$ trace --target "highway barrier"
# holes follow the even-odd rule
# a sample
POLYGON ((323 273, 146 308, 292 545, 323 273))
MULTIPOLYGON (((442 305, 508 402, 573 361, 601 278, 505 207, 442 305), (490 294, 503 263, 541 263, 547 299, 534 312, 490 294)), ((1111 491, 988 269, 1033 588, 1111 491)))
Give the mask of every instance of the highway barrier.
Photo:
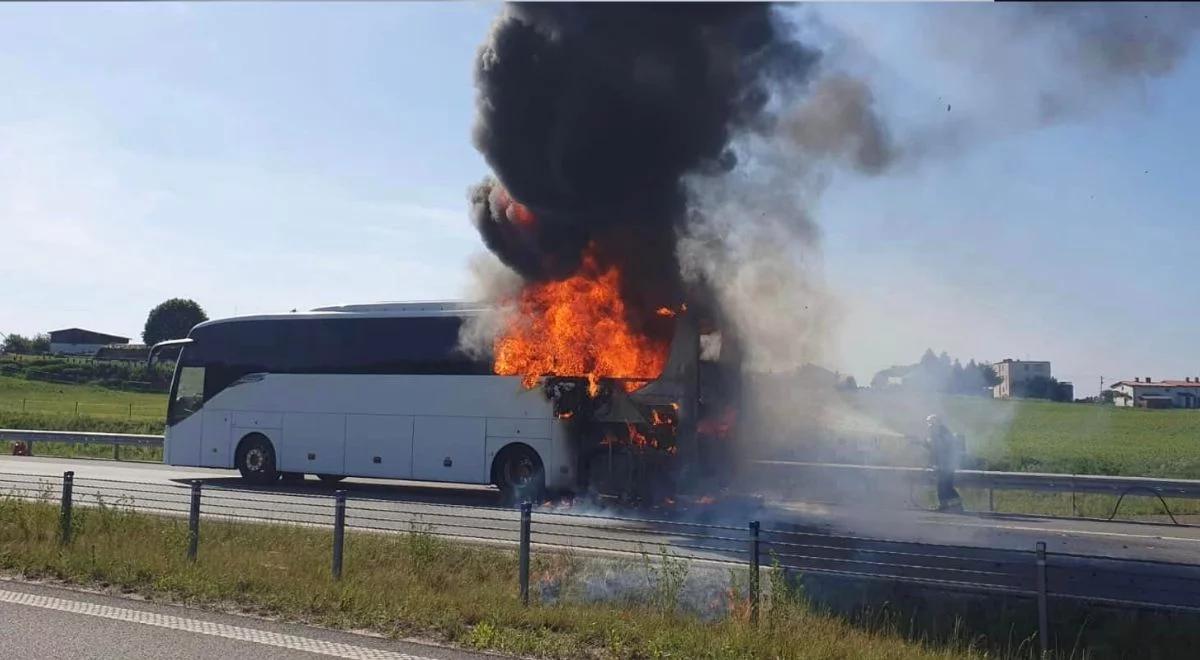
MULTIPOLYGON (((1200 499, 1200 480, 1090 475, 962 470, 956 472, 956 485, 960 487, 987 490, 989 511, 994 511, 994 490, 1072 493, 1072 512, 1075 516, 1074 497, 1076 493, 1101 493, 1121 497, 1133 494, 1149 495, 1161 498, 1200 499)), ((866 483, 876 488, 889 483, 908 489, 911 499, 915 488, 928 486, 934 482, 934 472, 928 468, 762 460, 753 462, 766 482, 774 481, 813 484, 821 482, 859 487, 866 483)), ((91 444, 112 445, 114 460, 120 460, 120 446, 163 447, 163 437, 158 435, 7 429, 0 429, 0 441, 14 441, 24 445, 22 452, 36 456, 36 442, 51 442, 84 445, 91 444)), ((1164 511, 1174 522, 1174 516, 1163 500, 1164 511)))
POLYGON ((1043 542, 1025 551, 868 538, 823 532, 784 523, 731 525, 680 520, 592 514, 526 504, 518 510, 387 499, 340 490, 330 493, 285 486, 250 488, 223 479, 161 484, 78 477, 73 471, 58 477, 0 472, 0 495, 53 504, 58 490, 64 545, 72 541, 72 506, 115 506, 153 514, 188 518, 187 558, 196 559, 202 519, 333 527, 332 577, 341 578, 346 531, 398 534, 427 534, 476 543, 516 546, 519 553, 519 585, 514 585, 523 604, 530 601, 529 569, 531 554, 568 552, 602 558, 641 557, 643 561, 694 562, 715 566, 743 567, 747 570, 749 610, 757 614, 762 559, 787 576, 807 575, 908 584, 924 588, 1010 596, 1036 603, 1043 640, 1049 627, 1049 602, 1061 600, 1200 614, 1200 566, 1049 552, 1043 542))

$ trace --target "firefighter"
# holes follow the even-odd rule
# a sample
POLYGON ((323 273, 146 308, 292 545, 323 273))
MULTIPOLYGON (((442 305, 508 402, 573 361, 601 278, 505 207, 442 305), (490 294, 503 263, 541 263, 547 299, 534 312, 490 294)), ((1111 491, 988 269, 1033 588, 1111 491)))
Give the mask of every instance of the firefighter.
POLYGON ((961 498, 954 485, 955 475, 961 456, 958 438, 947 429, 936 415, 929 415, 927 419, 928 433, 926 440, 926 446, 930 452, 937 482, 938 511, 962 511, 961 498))

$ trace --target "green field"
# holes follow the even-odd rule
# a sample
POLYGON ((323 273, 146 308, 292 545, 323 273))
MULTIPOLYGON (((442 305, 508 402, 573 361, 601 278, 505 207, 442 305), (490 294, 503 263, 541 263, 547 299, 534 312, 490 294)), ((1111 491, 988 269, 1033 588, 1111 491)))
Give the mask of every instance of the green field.
POLYGON ((915 436, 924 436, 924 417, 930 413, 940 414, 951 430, 966 435, 968 452, 975 463, 969 467, 992 470, 1192 478, 1200 478, 1200 410, 1143 410, 1100 405, 1030 401, 1006 401, 959 396, 923 401, 907 395, 859 393, 854 404, 897 431, 915 436))
MULTIPOLYGON (((151 434, 163 434, 165 419, 166 395, 122 391, 87 385, 56 384, 13 377, 0 376, 0 428, 151 434)), ((72 446, 56 443, 36 443, 34 448, 36 455, 107 458, 113 457, 112 447, 103 445, 72 446)), ((161 449, 126 447, 122 450, 122 458, 130 460, 161 460, 161 449)))
POLYGON ((159 420, 165 418, 166 394, 129 392, 88 385, 61 384, 0 375, 0 413, 34 413, 52 416, 83 417, 100 419, 159 420))

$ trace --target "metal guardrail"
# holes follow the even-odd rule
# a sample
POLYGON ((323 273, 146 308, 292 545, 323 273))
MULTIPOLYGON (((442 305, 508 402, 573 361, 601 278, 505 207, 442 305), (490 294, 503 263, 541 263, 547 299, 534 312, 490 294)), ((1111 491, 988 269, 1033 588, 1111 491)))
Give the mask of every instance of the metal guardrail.
POLYGON ((69 444, 90 444, 111 445, 113 450, 112 460, 121 460, 121 446, 154 447, 162 448, 164 440, 162 436, 156 435, 89 432, 0 429, 0 441, 14 441, 23 443, 29 455, 35 455, 36 442, 49 442, 69 444))
MULTIPOLYGON (((968 488, 1054 492, 1100 493, 1118 494, 1137 490, 1150 491, 1165 497, 1200 499, 1200 480, 1048 473, 959 470, 956 474, 956 486, 968 488)), ((818 471, 828 478, 846 479, 849 484, 865 479, 893 479, 899 481, 930 483, 934 480, 934 470, 927 468, 761 460, 753 463, 765 469, 791 472, 818 471)))
MULTIPOLYGON (((966 488, 1055 492, 1122 494, 1139 490, 1154 493, 1164 497, 1200 499, 1200 480, 1096 475, 961 470, 956 473, 956 485, 966 488)), ((848 483, 860 482, 864 479, 892 479, 915 483, 933 483, 934 471, 928 468, 789 461, 760 460, 753 463, 764 469, 790 472, 819 471, 824 478, 846 479, 848 483)), ((32 449, 35 442, 54 442, 72 444, 95 444, 121 446, 161 447, 164 439, 160 435, 8 429, 0 429, 0 440, 24 442, 32 449)))
POLYGON ((0 440, 23 442, 27 444, 37 442, 54 442, 72 444, 95 444, 128 446, 159 447, 163 446, 163 436, 148 434, 128 434, 93 432, 55 431, 0 429, 0 440))

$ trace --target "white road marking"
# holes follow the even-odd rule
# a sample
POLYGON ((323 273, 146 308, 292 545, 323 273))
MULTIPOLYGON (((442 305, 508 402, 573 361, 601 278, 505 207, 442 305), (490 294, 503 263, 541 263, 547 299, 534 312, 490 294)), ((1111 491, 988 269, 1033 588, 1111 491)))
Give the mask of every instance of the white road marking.
POLYGON ((75 601, 21 592, 0 590, 0 602, 8 603, 98 617, 212 636, 353 660, 435 660, 430 658, 279 633, 145 611, 121 608, 81 601, 75 601))

